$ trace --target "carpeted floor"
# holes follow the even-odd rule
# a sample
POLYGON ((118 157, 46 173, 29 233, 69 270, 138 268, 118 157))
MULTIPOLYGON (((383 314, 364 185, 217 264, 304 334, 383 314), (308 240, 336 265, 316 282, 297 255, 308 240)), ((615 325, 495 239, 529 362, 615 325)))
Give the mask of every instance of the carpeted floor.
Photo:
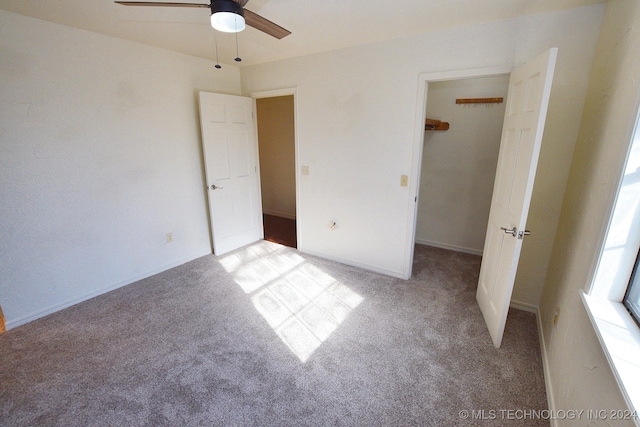
POLYGON ((549 425, 548 421, 509 419, 509 410, 546 410, 545 388, 534 314, 511 310, 501 350, 494 349, 474 297, 480 261, 480 257, 417 245, 413 279, 404 281, 306 255, 275 243, 261 242, 222 257, 207 256, 85 302, 0 335, 0 426, 368 426, 549 425))

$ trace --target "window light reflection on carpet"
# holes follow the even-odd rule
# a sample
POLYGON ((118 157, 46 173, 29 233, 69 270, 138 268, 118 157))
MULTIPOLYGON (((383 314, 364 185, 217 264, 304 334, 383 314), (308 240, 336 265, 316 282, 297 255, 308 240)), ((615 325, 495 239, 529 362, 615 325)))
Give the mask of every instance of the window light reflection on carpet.
POLYGON ((221 258, 220 262, 227 272, 233 275, 234 279, 244 292, 248 294, 254 306, 278 336, 304 364, 313 353, 339 326, 362 301, 362 297, 345 285, 315 266, 309 263, 297 253, 274 243, 263 241, 221 258))

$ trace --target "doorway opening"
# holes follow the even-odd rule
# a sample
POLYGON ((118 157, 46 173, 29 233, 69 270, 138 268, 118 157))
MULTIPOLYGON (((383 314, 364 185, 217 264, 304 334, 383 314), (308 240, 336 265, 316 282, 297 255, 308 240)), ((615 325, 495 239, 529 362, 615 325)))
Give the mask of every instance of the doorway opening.
MULTIPOLYGON (((403 272, 403 277, 408 280, 412 275, 415 247, 416 243, 426 243, 424 236, 417 235, 418 221, 419 207, 422 197, 423 187, 430 185, 438 185, 434 183, 427 183, 421 186, 423 165, 423 155, 426 138, 432 139, 433 135, 429 137, 428 133, 438 134, 443 132, 451 134, 450 130, 463 125, 445 117, 441 112, 434 111, 428 102, 429 88, 439 82, 462 81, 478 78, 504 76, 509 76, 512 70, 506 67, 490 67, 476 69, 460 70, 420 74, 418 79, 417 102, 415 113, 414 139, 410 180, 410 186, 413 190, 415 195, 415 202, 413 206, 412 218, 407 222, 407 236, 403 272), (438 119, 449 124, 449 130, 443 131, 435 130, 427 132, 426 127, 427 109, 429 105, 429 113, 434 115, 433 119, 438 119)), ((455 98, 451 101, 455 105, 455 98)), ((423 197, 430 197, 428 194, 423 197)))
POLYGON ((507 98, 509 75, 502 75, 430 82, 427 91, 427 102, 425 118, 449 123, 450 127, 445 130, 425 130, 421 162, 415 237, 415 243, 478 255, 482 255, 490 209, 499 151, 506 103, 457 104, 456 99, 507 98))
POLYGON ((476 297, 495 347, 500 347, 509 308, 524 236, 531 234, 526 225, 537 167, 551 90, 558 49, 552 48, 512 72, 497 72, 493 69, 480 69, 471 74, 467 71, 447 72, 434 75, 420 74, 417 108, 412 170, 414 175, 411 185, 416 193, 410 233, 413 239, 407 241, 409 248, 405 262, 405 270, 410 277, 414 253, 418 205, 418 195, 425 129, 425 120, 427 108, 427 92, 430 83, 475 77, 487 77, 510 73, 507 92, 506 112, 501 130, 501 139, 486 231, 476 297))
POLYGON ((266 95, 256 99, 257 127, 259 150, 260 174, 264 231, 264 239, 270 241, 291 247, 297 248, 296 193, 296 164, 294 98, 294 94, 276 95, 266 95))

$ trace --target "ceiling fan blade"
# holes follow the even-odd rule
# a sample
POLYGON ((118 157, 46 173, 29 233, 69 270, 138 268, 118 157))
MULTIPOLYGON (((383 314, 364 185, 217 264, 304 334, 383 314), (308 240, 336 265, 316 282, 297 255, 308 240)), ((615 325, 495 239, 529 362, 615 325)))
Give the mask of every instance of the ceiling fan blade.
POLYGON ((148 2, 126 1, 115 1, 115 3, 126 6, 149 6, 172 7, 181 7, 204 8, 210 8, 210 5, 206 4, 190 3, 177 3, 155 2, 148 2))
MULTIPOLYGON (((278 39, 282 39, 292 33, 291 32, 259 15, 244 8, 244 15, 246 24, 278 39)), ((164 2, 151 2, 129 1, 115 1, 116 4, 127 6, 181 7, 202 8, 210 9, 212 4, 190 3, 164 2)), ((241 6, 243 6, 250 0, 232 0, 241 6)))
POLYGON ((292 33, 291 32, 259 15, 244 8, 244 12, 246 24, 252 27, 272 36, 278 39, 281 39, 292 33))

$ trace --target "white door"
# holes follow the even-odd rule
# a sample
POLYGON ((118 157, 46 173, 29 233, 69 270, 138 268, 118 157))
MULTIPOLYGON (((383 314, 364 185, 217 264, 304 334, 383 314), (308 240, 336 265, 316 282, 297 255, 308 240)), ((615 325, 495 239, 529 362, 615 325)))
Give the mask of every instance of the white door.
POLYGON ((255 101, 246 97, 200 92, 199 95, 202 138, 214 255, 220 255, 263 238, 262 210, 259 178, 258 149, 254 117, 255 101))
POLYGON ((504 122, 488 225, 479 280, 476 297, 493 341, 496 348, 500 346, 502 339, 522 245, 541 143, 557 53, 557 48, 553 48, 515 71, 511 74, 504 122))

